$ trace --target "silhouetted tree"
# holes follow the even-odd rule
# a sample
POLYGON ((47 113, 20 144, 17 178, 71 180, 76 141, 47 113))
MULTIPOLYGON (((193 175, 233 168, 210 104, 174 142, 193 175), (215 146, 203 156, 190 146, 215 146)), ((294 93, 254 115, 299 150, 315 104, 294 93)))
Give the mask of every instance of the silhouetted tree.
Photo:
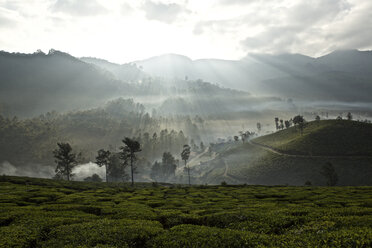
POLYGON ((283 131, 284 127, 283 120, 281 118, 280 121, 280 129, 282 129, 283 131))
POLYGON ((78 161, 77 156, 76 154, 72 152, 72 149, 69 143, 57 143, 59 149, 55 149, 53 152, 55 159, 55 161, 57 164, 55 171, 57 175, 61 175, 62 177, 66 177, 69 182, 70 178, 74 175, 72 173, 72 169, 76 166, 78 161))
POLYGON ((326 182, 327 186, 334 186, 336 185, 338 180, 338 176, 335 170, 333 165, 329 162, 327 162, 322 168, 322 175, 326 178, 326 182))
POLYGON ((204 143, 202 141, 200 144, 200 149, 202 153, 205 149, 204 143))
POLYGON ((278 125, 279 119, 278 117, 275 117, 274 121, 275 120, 276 131, 277 130, 279 129, 279 123, 278 125))
POLYGON ((293 120, 294 125, 298 125, 300 130, 302 136, 303 127, 304 129, 305 119, 302 117, 304 116, 298 115, 294 117, 293 120))
POLYGON ((257 125, 257 128, 258 132, 262 132, 261 131, 262 126, 260 122, 259 122, 255 125, 257 125))
POLYGON ((105 166, 106 180, 107 183, 108 181, 108 170, 110 160, 111 152, 107 150, 106 152, 104 149, 100 149, 98 152, 98 155, 96 157, 96 164, 100 167, 105 166))
POLYGON ((238 136, 234 136, 234 140, 237 142, 239 139, 239 137, 238 136))
POLYGON ((128 166, 128 161, 126 160, 122 161, 121 158, 121 154, 119 153, 111 153, 108 164, 109 164, 108 168, 108 172, 107 175, 109 179, 109 181, 126 181, 129 177, 125 171, 127 164, 128 166))
POLYGON ((284 123, 285 123, 285 127, 287 130, 290 126, 290 123, 287 119, 284 123))
POLYGON ((242 142, 245 143, 246 139, 252 134, 248 131, 246 132, 240 131, 239 133, 241 137, 242 142))
POLYGON ((173 156, 170 152, 164 152, 163 154, 162 161, 162 165, 164 169, 164 175, 167 177, 174 175, 175 175, 175 171, 177 167, 176 164, 175 158, 173 156))
POLYGON ((352 114, 349 112, 348 112, 347 116, 347 120, 352 120, 353 118, 352 114))
POLYGON ((98 174, 94 174, 90 177, 88 177, 84 179, 84 181, 91 182, 102 182, 102 180, 98 174))
POLYGON ((189 185, 191 185, 190 176, 190 169, 188 165, 187 167, 187 160, 189 159, 190 155, 190 149, 191 149, 189 145, 187 145, 187 144, 183 146, 183 150, 181 154, 181 157, 182 159, 185 163, 185 169, 187 169, 188 175, 189 185))
POLYGON ((137 158, 136 157, 136 153, 141 151, 140 143, 138 141, 125 137, 122 141, 124 144, 124 146, 121 146, 120 149, 121 150, 120 155, 121 159, 123 159, 125 164, 128 160, 129 161, 131 168, 131 184, 133 187, 134 183, 134 164, 137 158))
POLYGON ((320 121, 320 116, 318 114, 315 118, 316 121, 320 121))

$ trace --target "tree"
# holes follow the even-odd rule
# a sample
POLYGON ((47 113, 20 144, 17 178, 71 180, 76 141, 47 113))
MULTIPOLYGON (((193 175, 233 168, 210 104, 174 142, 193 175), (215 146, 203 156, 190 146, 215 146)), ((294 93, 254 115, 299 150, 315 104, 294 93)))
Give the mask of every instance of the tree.
POLYGON ((125 137, 122 141, 124 144, 124 146, 121 146, 120 149, 121 150, 120 155, 120 157, 123 161, 124 159, 124 164, 128 163, 128 161, 130 162, 131 170, 131 185, 134 186, 134 164, 137 158, 136 155, 136 153, 141 151, 141 147, 139 142, 133 139, 131 139, 127 137, 125 137))
POLYGON ((161 163, 160 163, 157 161, 155 161, 151 169, 151 172, 150 177, 156 181, 158 181, 160 177, 162 169, 161 163))
POLYGON ((84 181, 91 182, 102 182, 102 180, 98 174, 94 174, 90 177, 88 177, 84 179, 84 181))
POLYGON ((278 117, 275 117, 274 121, 275 120, 276 131, 277 130, 279 129, 279 123, 278 125, 279 119, 278 117))
POLYGON ((173 176, 175 175, 175 171, 177 167, 175 159, 173 156, 170 152, 164 152, 163 155, 162 159, 162 163, 164 170, 164 175, 168 177, 173 175, 173 176))
POLYGON ((241 137, 242 142, 245 143, 245 141, 248 137, 250 135, 249 131, 245 132, 241 131, 239 131, 239 133, 241 137))
POLYGON ((327 186, 334 186, 336 185, 338 180, 338 176, 335 170, 333 165, 329 162, 327 162, 322 168, 321 174, 326 178, 326 182, 327 186))
POLYGON ((109 164, 110 160, 111 152, 107 150, 106 152, 104 149, 100 149, 96 158, 96 164, 100 167, 105 166, 106 180, 107 183, 108 181, 108 176, 109 164))
POLYGON ((283 131, 284 127, 283 120, 281 118, 280 121, 280 129, 282 129, 283 131))
POLYGON ((200 144, 200 149, 202 153, 205 149, 204 143, 202 141, 200 144))
POLYGON ((189 145, 187 145, 187 144, 183 146, 183 150, 181 154, 181 157, 182 159, 185 163, 185 169, 187 169, 189 182, 189 185, 191 185, 190 176, 190 169, 188 165, 187 167, 187 160, 189 159, 190 155, 190 149, 191 149, 189 145))
POLYGON ((349 121, 353 119, 353 117, 351 113, 349 111, 347 115, 347 120, 349 120, 349 121))
POLYGON ((239 137, 238 136, 234 136, 234 140, 237 142, 239 139, 239 137))
POLYGON ((59 149, 55 149, 53 152, 57 166, 55 170, 56 174, 60 176, 61 177, 66 177, 69 182, 70 178, 74 175, 72 173, 72 169, 77 165, 78 161, 77 155, 76 154, 72 152, 72 149, 69 143, 57 143, 59 149))
POLYGON ((320 121, 320 116, 318 114, 315 118, 316 121, 320 121))
POLYGON ((172 154, 169 152, 164 152, 163 155, 162 159, 162 163, 160 163, 156 161, 153 165, 151 171, 151 178, 157 181, 162 179, 165 180, 169 177, 175 175, 176 167, 177 169, 176 161, 172 154))
POLYGON ((293 123, 294 125, 298 125, 300 130, 302 136, 302 134, 305 122, 305 118, 304 120, 303 116, 299 115, 295 116, 293 119, 293 123))
POLYGON ((122 162, 120 153, 111 153, 108 164, 109 164, 108 168, 108 172, 107 174, 109 181, 126 181, 129 177, 125 171, 127 164, 127 162, 126 161, 122 162))
POLYGON ((287 130, 290 126, 290 123, 287 119, 284 123, 285 123, 285 127, 287 130))
POLYGON ((262 132, 261 131, 262 126, 260 122, 259 122, 255 125, 257 125, 257 128, 258 132, 262 132))

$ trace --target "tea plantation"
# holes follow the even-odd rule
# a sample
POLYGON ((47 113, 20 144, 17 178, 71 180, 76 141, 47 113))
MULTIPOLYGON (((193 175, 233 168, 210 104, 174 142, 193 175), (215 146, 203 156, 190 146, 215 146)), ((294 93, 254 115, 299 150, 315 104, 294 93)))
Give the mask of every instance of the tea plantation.
POLYGON ((118 184, 71 182, 4 176, 0 176, 0 247, 82 247, 112 248, 117 247, 340 247, 372 247, 372 187, 293 187, 277 186, 273 187, 261 186, 194 186, 190 187, 175 185, 137 184, 132 188, 125 184, 118 184))

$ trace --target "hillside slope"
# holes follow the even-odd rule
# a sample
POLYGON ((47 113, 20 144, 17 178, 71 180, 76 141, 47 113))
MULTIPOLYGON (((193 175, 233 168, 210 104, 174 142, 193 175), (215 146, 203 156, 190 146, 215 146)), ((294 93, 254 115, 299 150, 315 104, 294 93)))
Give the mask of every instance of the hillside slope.
POLYGON ((32 54, 27 54, 0 52, 0 113, 11 116, 14 115, 31 117, 51 110, 62 111, 94 107, 102 104, 111 98, 126 95, 133 95, 136 90, 132 85, 113 79, 113 76, 102 70, 80 60, 70 55, 59 51, 52 50, 47 54, 40 52, 32 54))
POLYGON ((372 52, 368 51, 348 50, 339 50, 319 58, 308 57, 298 54, 283 54, 279 55, 259 54, 249 54, 241 60, 231 60, 209 59, 192 60, 184 56, 172 54, 168 54, 134 62, 143 68, 143 72, 153 76, 160 76, 174 78, 187 78, 191 80, 201 79, 217 83, 225 87, 248 91, 254 94, 276 96, 286 98, 292 98, 297 101, 311 101, 315 100, 349 102, 371 102, 372 98, 369 93, 372 89, 371 78, 372 52))
POLYGON ((217 152, 214 157, 195 168, 194 177, 200 175, 197 179, 199 183, 218 184, 224 181, 230 184, 246 184, 281 185, 285 184, 294 185, 302 185, 308 180, 314 185, 326 185, 326 180, 322 173, 323 167, 327 162, 332 164, 338 176, 338 185, 372 185, 372 164, 371 147, 372 125, 353 121, 332 121, 309 122, 306 126, 302 136, 296 128, 292 128, 254 139, 252 143, 243 144, 239 142, 220 144, 218 149, 213 147, 212 152, 217 152), (279 153, 271 151, 263 146, 269 146, 279 153), (287 154, 298 154, 288 156, 287 154))
POLYGON ((315 121, 306 123, 304 128, 302 134, 298 127, 293 127, 268 135, 259 137, 253 140, 252 142, 271 147, 282 153, 298 155, 305 155, 340 156, 372 156, 372 124, 354 121, 340 120, 324 120, 319 122, 315 121))

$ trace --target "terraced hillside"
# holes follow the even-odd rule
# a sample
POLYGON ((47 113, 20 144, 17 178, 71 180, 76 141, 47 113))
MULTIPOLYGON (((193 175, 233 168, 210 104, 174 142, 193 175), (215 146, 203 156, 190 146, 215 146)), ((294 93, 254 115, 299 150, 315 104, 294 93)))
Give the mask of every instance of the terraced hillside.
POLYGON ((305 181, 316 185, 326 185, 326 178, 321 174, 325 163, 332 163, 338 177, 337 185, 372 185, 372 125, 354 121, 346 121, 328 120, 326 121, 310 122, 305 125, 302 134, 298 127, 294 127, 254 139, 248 143, 243 144, 239 142, 220 144, 215 156, 195 169, 197 175, 200 175, 198 183, 218 184, 225 181, 231 184, 240 184, 244 183, 251 184, 274 185, 304 185, 305 181))
POLYGON ((277 151, 288 154, 317 156, 372 156, 372 124, 354 121, 340 120, 324 120, 320 121, 314 121, 306 123, 303 129, 303 132, 296 126, 254 139, 253 142, 273 148, 277 151))
POLYGON ((134 189, 122 184, 71 182, 16 177, 0 176, 0 247, 55 247, 85 247, 117 248, 125 247, 284 247, 372 247, 372 187, 276 187, 254 186, 205 186, 183 187, 179 185, 171 185, 163 186, 147 184, 136 184, 134 189))

